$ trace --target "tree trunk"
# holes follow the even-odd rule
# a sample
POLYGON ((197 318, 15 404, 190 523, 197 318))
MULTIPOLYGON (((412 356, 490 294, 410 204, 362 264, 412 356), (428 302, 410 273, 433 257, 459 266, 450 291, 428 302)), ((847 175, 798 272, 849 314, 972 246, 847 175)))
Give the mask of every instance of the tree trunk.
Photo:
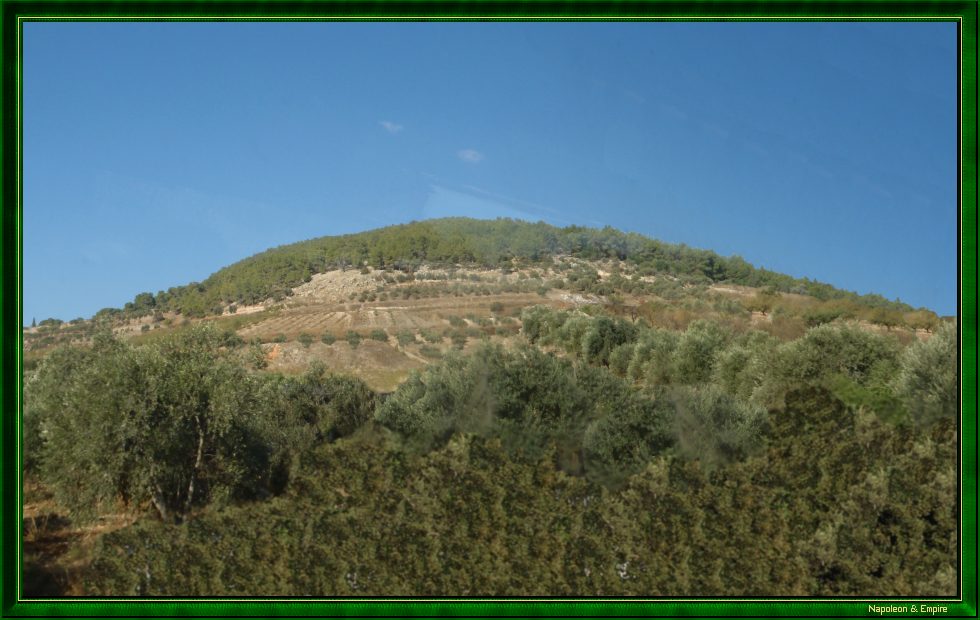
POLYGON ((152 501, 160 514, 164 522, 167 522, 169 513, 167 503, 163 493, 159 486, 156 486, 155 491, 152 495, 152 501))
POLYGON ((185 519, 189 512, 193 500, 195 488, 196 477, 201 465, 203 452, 204 434, 200 426, 199 416, 195 416, 199 437, 199 443, 196 460, 193 471, 191 474, 188 491, 187 498, 182 512, 181 519, 185 519))

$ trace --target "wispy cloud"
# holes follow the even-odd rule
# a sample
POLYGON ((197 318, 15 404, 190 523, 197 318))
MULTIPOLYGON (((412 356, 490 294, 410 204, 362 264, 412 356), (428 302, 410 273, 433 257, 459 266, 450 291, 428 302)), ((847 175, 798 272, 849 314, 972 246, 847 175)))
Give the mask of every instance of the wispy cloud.
POLYGON ((395 134, 399 132, 403 129, 403 126, 397 125, 389 121, 379 121, 379 124, 389 131, 390 133, 395 134))
POLYGON ((484 155, 474 150, 463 150, 457 153, 457 154, 460 159, 473 163, 479 163, 484 157, 484 155))

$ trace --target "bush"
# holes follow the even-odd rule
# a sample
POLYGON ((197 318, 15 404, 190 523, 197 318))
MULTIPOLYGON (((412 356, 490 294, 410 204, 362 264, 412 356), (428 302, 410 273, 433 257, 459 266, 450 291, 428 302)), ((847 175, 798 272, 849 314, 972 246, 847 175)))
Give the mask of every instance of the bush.
POLYGON ((612 373, 619 377, 626 377, 628 370, 635 348, 635 344, 631 343, 624 343, 613 349, 609 356, 609 368, 612 373))
POLYGON ((404 347, 416 343, 416 337, 414 333, 410 331, 404 330, 397 333, 397 341, 400 346, 404 347))
POLYGON ((361 341, 361 334, 353 330, 349 330, 345 335, 345 340, 349 345, 351 349, 356 349, 361 341))
POLYGON ((677 410, 676 427, 678 448, 685 458, 699 461, 703 470, 711 471, 747 456, 761 453, 763 443, 762 432, 768 418, 766 410, 762 407, 736 400, 714 385, 707 384, 689 388, 674 388, 673 396, 677 410))
POLYGON ((450 340, 457 349, 461 349, 465 347, 467 340, 467 336, 462 332, 453 330, 450 336, 450 340))
POLYGON ((807 327, 814 327, 833 322, 845 313, 844 308, 823 307, 821 308, 812 308, 804 312, 802 316, 804 322, 807 327))
POLYGON ((427 358, 434 359, 442 359, 442 355, 441 351, 437 348, 426 345, 423 345, 419 350, 421 355, 427 358))
POLYGON ((327 345, 332 345, 337 339, 335 335, 328 332, 321 335, 321 342, 327 345))
POLYGON ((490 303, 489 308, 491 312, 502 312, 504 309, 504 303, 497 301, 490 303))
POLYGON ((361 268, 360 273, 363 275, 367 275, 371 273, 371 269, 369 267, 365 266, 361 268))
POLYGON ((370 339, 378 341, 385 342, 389 339, 389 337, 386 331, 382 329, 373 329, 369 335, 370 339))
POLYGON ((696 320, 689 325, 688 329, 679 339, 673 358, 670 374, 672 382, 679 385, 686 384, 705 383, 709 381, 712 374, 715 358, 722 349, 732 334, 729 330, 712 321, 696 320))
POLYGON ((717 302, 713 305, 714 311, 720 314, 735 316, 743 316, 749 314, 749 313, 738 299, 730 299, 717 302))
POLYGON ((670 380, 670 371, 674 352, 681 335, 674 331, 661 329, 653 329, 643 332, 640 336, 635 346, 633 355, 627 369, 627 378, 633 381, 642 381, 649 385, 669 384, 670 380))
POLYGON ((421 329, 421 335, 425 341, 432 344, 439 344, 443 342, 443 336, 436 332, 432 330, 426 329, 421 329))
POLYGON ((285 334, 281 333, 274 337, 272 341, 274 343, 283 343, 287 342, 287 338, 285 334))
POLYGON ((957 329, 953 323, 942 323, 926 343, 917 342, 907 348, 900 359, 898 376, 892 384, 895 395, 904 400, 909 410, 909 419, 914 425, 927 426, 940 417, 955 417, 959 390, 957 370, 957 329))
POLYGON ((307 333, 303 332, 297 336, 297 342, 303 345, 304 348, 309 348, 314 341, 313 336, 307 333))
POLYGON ((447 317, 447 318, 451 326, 457 328, 464 327, 468 324, 463 320, 463 318, 456 315, 451 315, 447 317))
POLYGON ((145 324, 141 326, 141 332, 145 332, 149 331, 150 327, 149 326, 145 324))

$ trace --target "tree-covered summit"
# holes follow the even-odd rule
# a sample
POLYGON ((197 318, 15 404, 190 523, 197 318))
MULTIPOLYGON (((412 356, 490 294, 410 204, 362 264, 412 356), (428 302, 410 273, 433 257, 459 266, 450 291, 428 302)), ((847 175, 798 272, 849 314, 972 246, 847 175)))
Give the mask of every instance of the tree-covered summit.
POLYGON ((600 229, 574 225, 561 228, 540 221, 536 223, 510 219, 480 220, 462 217, 447 217, 384 227, 360 233, 321 237, 265 250, 219 270, 205 280, 153 293, 141 293, 121 310, 107 308, 99 313, 112 315, 120 312, 139 317, 157 311, 182 311, 186 317, 214 314, 216 308, 233 304, 255 304, 271 297, 288 295, 292 288, 310 280, 313 274, 366 265, 412 272, 423 264, 436 267, 455 265, 496 269, 553 262, 555 256, 568 256, 585 260, 615 259, 636 265, 641 275, 685 276, 703 281, 769 288, 785 292, 802 292, 822 300, 846 298, 868 306, 904 311, 914 310, 910 305, 871 293, 864 295, 842 290, 829 284, 754 267, 739 254, 724 258, 711 250, 690 247, 684 243, 671 244, 634 232, 625 233, 609 226, 600 229))

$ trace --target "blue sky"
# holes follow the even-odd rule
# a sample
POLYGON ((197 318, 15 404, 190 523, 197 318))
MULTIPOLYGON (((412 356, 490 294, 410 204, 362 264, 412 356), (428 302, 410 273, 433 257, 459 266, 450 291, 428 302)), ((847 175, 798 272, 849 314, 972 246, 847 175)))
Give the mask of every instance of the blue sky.
POLYGON ((875 292, 948 315, 957 314, 957 41, 952 23, 30 23, 23 25, 23 319, 90 317, 102 307, 121 307, 139 293, 195 282, 242 258, 281 244, 445 215, 508 216, 563 225, 611 226, 744 258, 758 266, 864 293, 875 292))

